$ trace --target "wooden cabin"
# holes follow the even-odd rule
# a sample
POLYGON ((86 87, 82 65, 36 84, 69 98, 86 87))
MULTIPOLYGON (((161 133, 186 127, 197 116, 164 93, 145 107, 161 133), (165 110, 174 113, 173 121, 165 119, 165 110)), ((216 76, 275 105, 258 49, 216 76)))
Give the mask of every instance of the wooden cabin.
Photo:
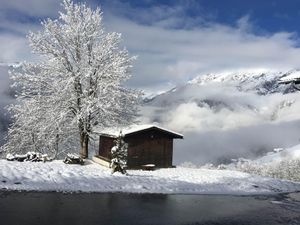
MULTIPOLYGON (((127 167, 128 169, 141 168, 145 166, 151 164, 159 168, 165 168, 172 167, 173 153, 173 139, 183 139, 183 135, 154 125, 139 125, 122 131, 124 136, 124 140, 128 145, 128 156, 127 167)), ((111 158, 111 148, 115 145, 114 141, 117 137, 120 131, 104 131, 100 133, 99 146, 99 150, 98 155, 94 156, 94 161, 106 166, 110 166, 109 165, 111 158)))

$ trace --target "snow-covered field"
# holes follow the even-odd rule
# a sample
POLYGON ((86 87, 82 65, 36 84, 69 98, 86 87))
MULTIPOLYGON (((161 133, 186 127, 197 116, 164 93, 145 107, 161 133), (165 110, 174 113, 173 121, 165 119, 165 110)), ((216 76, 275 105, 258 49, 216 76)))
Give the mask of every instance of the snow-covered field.
POLYGON ((161 169, 153 171, 148 171, 130 170, 128 177, 117 173, 111 176, 110 170, 90 161, 84 166, 76 165, 67 165, 60 161, 46 162, 12 162, 4 160, 0 160, 0 188, 12 190, 62 191, 104 192, 120 192, 143 193, 164 193, 177 194, 181 193, 192 194, 237 194, 242 195, 300 191, 300 183, 297 183, 252 175, 236 171, 183 168, 179 168, 161 169))

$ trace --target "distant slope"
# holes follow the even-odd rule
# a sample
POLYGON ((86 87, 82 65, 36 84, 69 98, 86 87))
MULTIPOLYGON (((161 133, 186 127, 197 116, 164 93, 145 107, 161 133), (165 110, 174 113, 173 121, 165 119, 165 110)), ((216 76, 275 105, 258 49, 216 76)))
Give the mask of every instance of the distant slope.
POLYGON ((208 162, 229 162, 230 158, 243 157, 249 157, 254 158, 277 147, 288 147, 297 144, 300 137, 300 93, 296 92, 290 85, 280 84, 279 80, 291 76, 295 76, 300 73, 297 69, 285 72, 238 72, 201 75, 186 83, 145 101, 142 111, 142 122, 149 123, 156 122, 163 126, 185 134, 185 140, 175 145, 175 161, 179 163, 185 161, 190 161, 201 164, 208 162))
MULTIPOLYGON (((279 80, 291 75, 300 73, 298 70, 284 72, 275 72, 255 73, 245 72, 212 74, 208 74, 197 77, 183 85, 179 86, 145 101, 144 108, 151 113, 146 113, 146 117, 150 118, 150 122, 166 122, 165 118, 161 118, 159 114, 174 112, 181 104, 187 109, 189 106, 195 109, 203 109, 217 113, 223 111, 223 113, 232 112, 251 113, 259 117, 263 120, 274 120, 278 119, 278 114, 284 109, 292 106, 295 102, 295 98, 285 94, 293 94, 297 95, 296 90, 290 85, 280 84, 279 80), (154 114, 150 108, 155 109, 154 114)), ((208 125, 206 128, 213 128, 208 125)), ((183 127, 180 131, 184 130, 183 127)))
POLYGON ((12 66, 16 66, 18 64, 10 64, 0 63, 0 147, 4 142, 4 136, 7 130, 8 126, 10 122, 10 118, 5 108, 7 105, 11 104, 14 100, 14 92, 10 87, 10 83, 9 78, 8 71, 12 66))
POLYGON ((201 100, 208 103, 212 102, 212 104, 217 103, 222 103, 219 101, 215 102, 214 100, 205 100, 203 96, 199 95, 199 90, 208 88, 234 88, 236 91, 243 92, 255 93, 259 95, 266 95, 276 93, 283 93, 283 94, 296 92, 291 86, 292 85, 280 84, 278 81, 294 74, 300 77, 300 71, 296 70, 285 72, 269 72, 259 73, 241 72, 225 73, 209 74, 201 75, 197 77, 183 85, 174 88, 166 92, 147 100, 147 105, 158 106, 164 106, 172 104, 176 104, 189 101, 197 101, 201 100))

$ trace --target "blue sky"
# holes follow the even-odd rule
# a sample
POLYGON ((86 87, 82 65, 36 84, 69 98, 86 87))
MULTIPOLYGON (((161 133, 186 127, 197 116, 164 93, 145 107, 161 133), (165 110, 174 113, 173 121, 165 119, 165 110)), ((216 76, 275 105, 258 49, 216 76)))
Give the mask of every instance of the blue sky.
MULTIPOLYGON (((299 68, 300 62, 299 36, 300 32, 300 0, 266 0, 262 1, 254 0, 177 0, 136 0, 132 1, 116 0, 86 0, 87 5, 94 7, 101 5, 104 12, 104 20, 107 30, 121 32, 123 36, 124 44, 133 55, 138 55, 138 59, 134 66, 133 77, 129 82, 130 86, 141 88, 149 92, 166 90, 204 73, 238 70, 284 70, 299 68)), ((30 61, 38 58, 31 54, 26 39, 26 35, 29 30, 36 31, 41 29, 40 21, 48 17, 56 18, 61 7, 59 0, 0 0, 0 62, 30 61)))
MULTIPOLYGON (((300 28, 299 24, 300 18, 300 0, 263 0, 265 1, 257 0, 225 0, 227 1, 219 0, 157 0, 141 1, 136 0, 132 1, 115 1, 129 6, 133 10, 128 13, 128 11, 119 11, 120 14, 134 20, 147 24, 151 24, 152 19, 154 21, 159 18, 152 17, 147 20, 140 21, 136 19, 140 17, 139 11, 156 8, 171 8, 182 7, 182 11, 179 12, 182 19, 188 18, 194 20, 195 26, 203 24, 203 22, 212 22, 234 26, 239 19, 248 15, 251 20, 251 22, 257 26, 257 32, 276 32, 281 31, 300 32, 300 28), (131 13, 135 10, 135 14, 131 13)), ((106 7, 111 8, 111 1, 95 1, 106 7)))
MULTIPOLYGON (((248 16, 252 23, 256 28, 257 33, 285 31, 300 33, 300 28, 299 24, 300 18, 300 0, 262 0, 225 0, 227 1, 219 0, 148 0, 140 1, 136 0, 132 1, 113 1, 105 0, 103 1, 92 1, 96 4, 100 4, 112 11, 113 5, 125 5, 132 10, 119 10, 118 14, 144 24, 151 25, 151 23, 168 16, 168 13, 161 17, 147 17, 147 19, 143 18, 142 12, 149 9, 152 11, 159 8, 168 11, 171 9, 181 8, 177 12, 182 20, 193 20, 195 27, 207 23, 218 23, 233 26, 235 26, 238 20, 243 17, 248 16)), ((179 23, 177 28, 183 28, 179 23)))

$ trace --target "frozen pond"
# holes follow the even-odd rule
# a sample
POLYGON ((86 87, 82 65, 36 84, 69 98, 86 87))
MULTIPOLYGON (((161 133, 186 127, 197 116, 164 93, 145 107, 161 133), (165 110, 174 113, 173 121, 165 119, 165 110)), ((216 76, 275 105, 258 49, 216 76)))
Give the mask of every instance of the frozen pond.
POLYGON ((0 194, 0 216, 1 224, 18 225, 22 224, 39 225, 65 225, 70 224, 91 225, 95 224, 112 225, 137 225, 141 224, 146 225, 187 225, 191 224, 196 225, 205 224, 210 225, 215 224, 230 225, 241 224, 246 225, 251 224, 270 224, 274 225, 278 224, 293 225, 300 224, 300 193, 285 195, 261 196, 240 196, 218 195, 171 195, 149 194, 87 193, 76 193, 72 194, 68 193, 42 192, 16 192, 2 191, 0 194))

